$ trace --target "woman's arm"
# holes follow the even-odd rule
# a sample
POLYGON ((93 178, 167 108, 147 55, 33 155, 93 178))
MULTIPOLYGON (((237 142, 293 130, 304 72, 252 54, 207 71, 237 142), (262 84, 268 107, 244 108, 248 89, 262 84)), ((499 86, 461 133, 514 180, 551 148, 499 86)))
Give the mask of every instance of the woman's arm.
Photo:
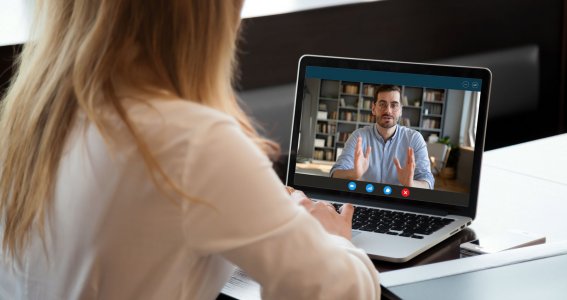
POLYGON ((381 297, 377 271, 363 250, 355 248, 346 238, 327 233, 324 227, 303 207, 293 202, 271 167, 271 163, 233 122, 222 122, 211 127, 189 150, 185 180, 187 192, 209 205, 194 204, 189 206, 184 226, 190 246, 205 254, 220 254, 243 269, 262 285, 262 293, 265 298, 310 299, 375 299, 381 297))

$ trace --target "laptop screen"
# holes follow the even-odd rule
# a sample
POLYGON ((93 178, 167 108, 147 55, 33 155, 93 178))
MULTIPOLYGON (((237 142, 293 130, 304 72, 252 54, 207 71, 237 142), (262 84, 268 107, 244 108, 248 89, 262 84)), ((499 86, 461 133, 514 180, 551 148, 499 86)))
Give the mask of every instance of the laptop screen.
POLYGON ((478 172, 480 168, 480 159, 475 160, 475 151, 483 148, 486 105, 486 97, 482 97, 483 85, 489 85, 490 78, 457 72, 458 68, 430 66, 420 64, 412 73, 412 65, 408 63, 399 68, 397 63, 382 62, 375 65, 363 62, 329 65, 317 60, 310 66, 308 58, 300 67, 294 125, 290 166, 293 174, 288 174, 288 184, 309 189, 336 191, 372 199, 436 204, 461 207, 468 207, 471 203, 471 189, 478 189, 478 172))

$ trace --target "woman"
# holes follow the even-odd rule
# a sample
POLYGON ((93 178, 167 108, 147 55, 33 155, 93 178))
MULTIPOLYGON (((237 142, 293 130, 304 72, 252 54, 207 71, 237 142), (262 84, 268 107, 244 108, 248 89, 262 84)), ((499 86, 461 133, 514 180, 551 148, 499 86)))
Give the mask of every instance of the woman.
POLYGON ((277 153, 274 144, 260 137, 236 102, 231 83, 234 66, 235 43, 240 21, 241 1, 203 0, 138 1, 128 0, 75 1, 39 1, 36 31, 21 55, 18 72, 3 101, 0 134, 3 145, 0 155, 0 236, 2 241, 0 271, 0 299, 210 299, 217 295, 236 264, 260 282, 264 298, 312 299, 319 298, 379 298, 379 285, 376 272, 367 256, 349 242, 352 206, 346 206, 340 215, 323 203, 293 202, 272 170, 269 158, 277 153))

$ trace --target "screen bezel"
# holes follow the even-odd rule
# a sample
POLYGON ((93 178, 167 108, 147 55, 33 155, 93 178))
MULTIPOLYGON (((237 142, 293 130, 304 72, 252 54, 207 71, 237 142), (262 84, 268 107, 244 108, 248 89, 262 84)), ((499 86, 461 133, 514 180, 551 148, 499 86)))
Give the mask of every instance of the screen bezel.
POLYGON ((363 59, 310 55, 303 55, 299 61, 296 85, 296 90, 293 113, 291 139, 286 180, 286 184, 295 188, 302 190, 309 196, 325 199, 339 199, 343 202, 347 202, 388 207, 394 207, 418 211, 440 211, 444 213, 466 216, 474 219, 476 215, 482 158, 484 148, 490 88, 492 75, 489 69, 485 68, 417 63, 363 59), (293 184, 295 173, 295 165, 297 157, 298 137, 299 133, 306 66, 316 66, 365 70, 431 75, 471 78, 477 78, 482 80, 478 119, 474 153, 468 206, 457 206, 428 202, 412 199, 410 201, 381 195, 372 195, 304 186, 293 184))

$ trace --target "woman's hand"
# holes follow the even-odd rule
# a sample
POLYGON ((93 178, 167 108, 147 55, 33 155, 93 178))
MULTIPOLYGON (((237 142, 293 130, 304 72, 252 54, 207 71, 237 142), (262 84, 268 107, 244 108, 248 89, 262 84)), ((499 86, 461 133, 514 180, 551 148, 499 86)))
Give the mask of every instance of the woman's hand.
POLYGON ((344 237, 350 241, 352 237, 352 220, 354 208, 351 204, 344 204, 340 209, 340 214, 337 213, 333 205, 324 201, 317 201, 315 202, 306 197, 303 192, 294 189, 286 186, 288 192, 297 203, 305 207, 311 214, 314 217, 323 225, 327 232, 344 237))
POLYGON ((294 188, 287 186, 285 186, 286 189, 291 198, 296 204, 300 204, 303 200, 311 201, 303 192, 299 190, 295 190, 294 188))
POLYGON ((350 241, 352 237, 352 220, 354 209, 353 205, 348 203, 343 205, 340 209, 340 214, 337 213, 333 205, 324 201, 320 201, 314 202, 310 200, 303 200, 299 203, 304 206, 323 226, 329 233, 344 237, 350 241))

